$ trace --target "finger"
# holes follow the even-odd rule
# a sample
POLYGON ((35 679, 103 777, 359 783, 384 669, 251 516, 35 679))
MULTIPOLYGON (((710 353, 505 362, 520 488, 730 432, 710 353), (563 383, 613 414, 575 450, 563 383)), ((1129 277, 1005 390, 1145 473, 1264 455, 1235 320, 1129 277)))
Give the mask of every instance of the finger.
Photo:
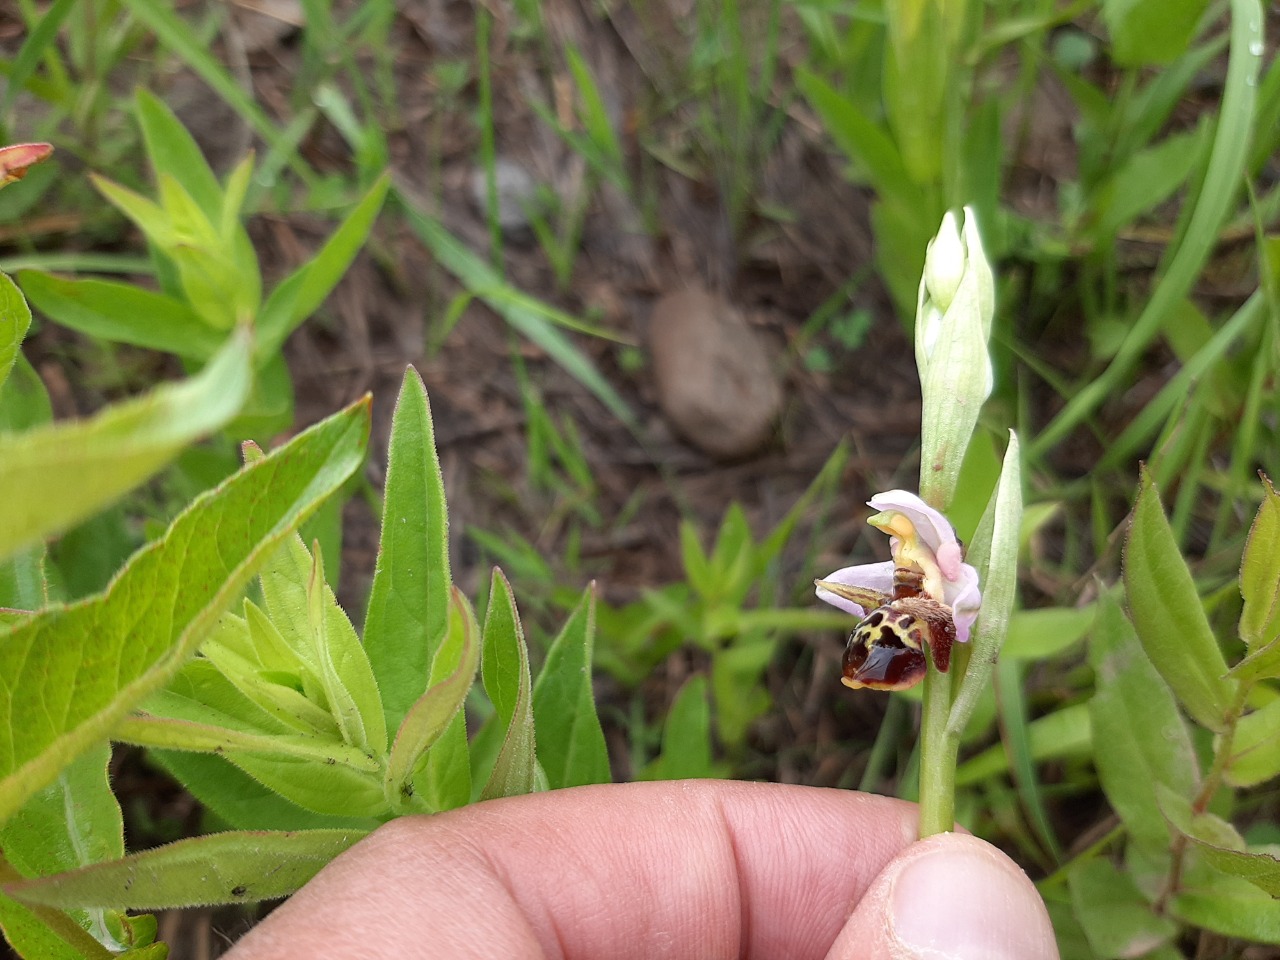
POLYGON ((444 814, 395 820, 344 854, 247 936, 229 956, 237 960, 332 957, 401 957, 696 958, 781 957, 822 960, 844 925, 850 911, 885 865, 913 840, 917 809, 896 800, 843 791, 791 786, 709 781, 595 786, 488 802, 444 814))
POLYGON ((861 900, 828 955, 828 960, 1057 960, 1058 953, 1050 920, 1035 886, 1010 858, 986 842, 968 835, 941 834, 916 843, 891 862, 861 900))

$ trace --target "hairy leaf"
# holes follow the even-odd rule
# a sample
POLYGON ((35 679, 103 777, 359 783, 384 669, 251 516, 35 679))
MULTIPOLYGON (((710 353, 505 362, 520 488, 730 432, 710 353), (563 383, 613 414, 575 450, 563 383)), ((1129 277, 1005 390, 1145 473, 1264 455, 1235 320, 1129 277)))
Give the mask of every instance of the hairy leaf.
POLYGON ((363 831, 348 829, 271 833, 229 832, 182 840, 106 863, 8 886, 6 891, 26 902, 65 908, 86 905, 124 909, 154 909, 250 902, 287 896, 297 890, 336 856, 367 834, 363 831))
POLYGON ((268 554, 362 463, 369 429, 369 405, 366 398, 315 426, 260 462, 251 465, 199 498, 173 522, 164 536, 136 553, 103 593, 71 605, 51 608, 0 632, 0 734, 0 823, 13 814, 30 795, 52 781, 63 767, 93 743, 108 736, 112 726, 148 694, 171 679, 268 554))
POLYGON ((392 421, 379 551, 364 627, 364 644, 381 692, 388 731, 396 731, 410 707, 425 691, 433 659, 446 631, 450 597, 450 573, 445 493, 435 445, 431 414, 425 388, 419 375, 410 366, 405 373, 392 421))
POLYGON ((506 733, 481 799, 530 793, 535 789, 537 764, 535 748, 535 730, 532 703, 532 686, 527 647, 522 626, 509 583, 501 572, 495 567, 492 577, 488 608, 483 631, 482 677, 485 689, 495 707, 497 727, 506 733))
POLYGON ((1096 673, 1096 690, 1089 704, 1096 764, 1104 792, 1135 840, 1150 850, 1162 850, 1168 845, 1168 833, 1156 799, 1155 786, 1161 783, 1180 796, 1190 797, 1197 786, 1197 763, 1189 733, 1170 691, 1148 660, 1120 606, 1109 594, 1103 594, 1098 601, 1098 616, 1090 646, 1090 661, 1096 673))
POLYGON ((1264 477, 1264 497, 1250 530, 1241 566, 1240 588, 1244 603, 1239 625, 1240 634, 1252 653, 1280 637, 1280 497, 1269 479, 1264 477))
POLYGON ((590 585, 551 647, 534 687, 533 703, 538 757, 552 788, 608 782, 611 778, 607 749, 595 706, 591 671, 595 610, 595 583, 590 585))
POLYGON ((458 589, 453 587, 450 600, 448 629, 434 661, 427 690, 409 710, 396 736, 387 765, 385 785, 386 795, 393 804, 405 804, 414 772, 423 758, 434 746, 458 714, 473 684, 480 656, 479 632, 469 605, 458 589))
POLYGON ((1194 719, 1211 730, 1219 731, 1236 683, 1223 679, 1228 669, 1217 641, 1208 622, 1189 570, 1179 551, 1150 474, 1144 471, 1139 496, 1135 505, 1124 552, 1124 582, 1133 623, 1147 656, 1194 719))

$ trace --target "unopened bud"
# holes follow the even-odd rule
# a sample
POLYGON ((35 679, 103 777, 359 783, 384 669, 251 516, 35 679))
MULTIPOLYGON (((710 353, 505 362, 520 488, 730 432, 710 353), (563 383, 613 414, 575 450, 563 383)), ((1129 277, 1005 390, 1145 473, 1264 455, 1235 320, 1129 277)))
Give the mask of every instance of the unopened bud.
POLYGON ((916 359, 923 392, 921 489, 932 503, 949 504, 966 450, 977 423, 980 408, 992 391, 993 375, 988 346, 994 311, 994 278, 984 252, 973 211, 965 207, 962 232, 952 211, 946 214, 937 237, 929 244, 919 292, 915 342, 916 359))

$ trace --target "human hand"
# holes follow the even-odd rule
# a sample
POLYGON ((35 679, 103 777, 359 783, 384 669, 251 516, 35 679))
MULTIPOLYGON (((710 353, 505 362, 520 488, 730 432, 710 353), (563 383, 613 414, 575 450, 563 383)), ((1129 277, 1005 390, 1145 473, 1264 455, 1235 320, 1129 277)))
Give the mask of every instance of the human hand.
POLYGON ((1008 857, 981 839, 949 833, 916 842, 916 806, 901 801, 847 791, 726 781, 686 781, 592 786, 492 801, 429 817, 394 820, 340 856, 233 948, 227 960, 398 958, 559 958, 586 960, 757 958, 761 960, 912 960, 1055 960, 1058 955, 1048 915, 1032 883, 1008 857))

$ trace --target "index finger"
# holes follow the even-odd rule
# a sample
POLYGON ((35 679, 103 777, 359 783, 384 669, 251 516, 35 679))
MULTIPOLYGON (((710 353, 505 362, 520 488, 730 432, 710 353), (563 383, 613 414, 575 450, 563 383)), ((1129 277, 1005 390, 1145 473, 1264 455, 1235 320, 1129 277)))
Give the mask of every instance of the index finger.
POLYGON ((888 798, 817 788, 722 781, 687 781, 593 786, 493 801, 442 814, 394 820, 345 853, 244 939, 229 956, 237 960, 300 957, 439 957, 689 958, 788 957, 821 960, 859 899, 884 865, 915 839, 916 807, 888 798))

